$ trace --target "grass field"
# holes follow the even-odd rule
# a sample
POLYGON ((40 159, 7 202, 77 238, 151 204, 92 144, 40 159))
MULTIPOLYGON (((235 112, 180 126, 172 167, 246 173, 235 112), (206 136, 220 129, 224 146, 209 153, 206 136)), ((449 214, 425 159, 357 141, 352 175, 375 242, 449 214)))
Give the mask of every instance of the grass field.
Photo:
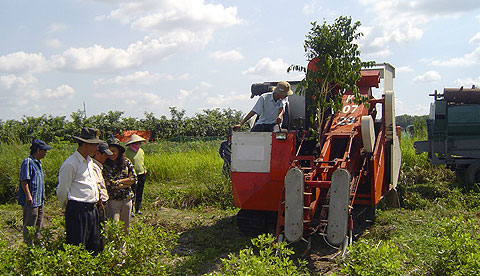
MULTIPOLYGON (((46 218, 43 248, 28 248, 23 246, 21 234, 21 208, 14 203, 0 205, 0 275, 195 275, 212 274, 235 275, 314 275, 318 274, 337 275, 478 275, 480 271, 480 194, 475 191, 462 190, 462 185, 456 182, 453 173, 441 167, 430 165, 425 156, 416 156, 412 144, 416 138, 402 136, 402 174, 399 186, 403 208, 398 209, 376 208, 377 220, 350 249, 346 258, 330 262, 321 258, 331 252, 319 237, 314 239, 312 248, 304 257, 301 245, 280 245, 276 248, 270 247, 271 237, 265 236, 253 240, 240 234, 235 225, 234 219, 237 209, 233 207, 230 183, 221 176, 222 161, 217 152, 220 141, 180 143, 168 142, 145 145, 146 163, 149 170, 146 183, 144 211, 143 215, 133 218, 133 227, 128 237, 123 237, 118 225, 110 224, 106 233, 108 242, 105 252, 94 258, 80 248, 63 245, 64 233, 62 214, 54 195, 49 194, 45 208, 46 218), (122 255, 117 248, 122 239, 127 242, 127 255, 122 255)), ((21 161, 28 153, 27 145, 0 145, 0 172, 2 183, 17 185, 18 167, 21 161)), ((49 186, 54 187, 56 173, 60 164, 76 147, 70 144, 57 144, 43 161, 49 186)))

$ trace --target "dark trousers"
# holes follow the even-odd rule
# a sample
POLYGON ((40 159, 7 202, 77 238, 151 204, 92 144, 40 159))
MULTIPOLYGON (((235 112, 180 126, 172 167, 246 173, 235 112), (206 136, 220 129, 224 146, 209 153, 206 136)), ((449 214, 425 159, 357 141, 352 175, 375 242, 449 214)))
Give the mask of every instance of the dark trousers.
POLYGON ((106 202, 102 204, 103 205, 97 204, 98 215, 99 217, 99 226, 100 236, 99 251, 103 251, 105 246, 106 241, 106 237, 105 236, 101 234, 105 224, 106 220, 106 202))
POLYGON ((39 233, 38 235, 39 230, 42 226, 43 216, 43 205, 38 207, 32 207, 27 203, 23 208, 23 234, 24 242, 29 245, 32 245, 32 240, 30 236, 29 237, 29 232, 27 227, 31 226, 35 227, 35 233, 34 240, 35 238, 35 243, 38 243, 39 239, 39 233))
POLYGON ((68 244, 76 245, 83 244, 87 250, 93 252, 95 256, 100 250, 100 242, 99 215, 95 203, 86 203, 70 200, 69 200, 66 207, 65 214, 66 242, 68 244))
POLYGON ((275 124, 256 124, 251 130, 251 132, 273 132, 273 127, 274 129, 275 124))
POLYGON ((134 190, 135 198, 135 204, 134 202, 135 208, 135 212, 136 212, 140 211, 143 198, 143 192, 146 179, 146 174, 141 174, 137 175, 137 181, 136 186, 134 190))
POLYGON ((225 177, 230 177, 231 167, 231 162, 226 160, 224 160, 223 169, 222 167, 222 172, 225 177))

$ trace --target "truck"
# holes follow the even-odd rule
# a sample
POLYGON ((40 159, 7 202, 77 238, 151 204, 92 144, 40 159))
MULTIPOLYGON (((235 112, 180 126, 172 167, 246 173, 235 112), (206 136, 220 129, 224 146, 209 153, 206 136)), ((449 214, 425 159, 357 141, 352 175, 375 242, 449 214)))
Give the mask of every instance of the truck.
MULTIPOLYGON (((384 196, 395 204, 399 204, 396 188, 399 177, 401 160, 400 143, 400 128, 396 127, 393 82, 395 75, 395 68, 386 62, 371 68, 361 70, 361 79, 357 84, 361 95, 369 99, 364 103, 354 103, 352 91, 343 91, 342 96, 343 107, 337 113, 327 109, 323 120, 317 127, 319 139, 311 139, 309 130, 313 127, 308 117, 311 112, 311 98, 296 94, 289 96, 281 129, 273 132, 234 132, 232 136, 232 158, 231 177, 234 205, 240 209, 236 218, 237 225, 242 232, 248 233, 275 232, 279 241, 295 242, 303 240, 309 244, 313 235, 323 236, 326 242, 332 246, 345 248, 352 241, 352 237, 360 233, 374 221, 375 207, 384 196), (374 88, 378 88, 383 79, 383 92, 380 98, 375 98, 373 94, 374 88)), ((251 89, 252 97, 272 90, 277 82, 267 82, 259 84, 253 84, 251 89)), ((289 82, 294 90, 298 82, 289 82)))
POLYGON ((428 154, 428 158, 432 164, 443 164, 456 172, 457 177, 464 181, 468 187, 480 181, 480 89, 474 87, 470 88, 444 88, 443 93, 439 93, 436 89, 432 95, 434 100, 430 107, 430 112, 429 117, 426 122, 427 128, 427 140, 414 142, 414 146, 418 155, 425 152, 428 154))

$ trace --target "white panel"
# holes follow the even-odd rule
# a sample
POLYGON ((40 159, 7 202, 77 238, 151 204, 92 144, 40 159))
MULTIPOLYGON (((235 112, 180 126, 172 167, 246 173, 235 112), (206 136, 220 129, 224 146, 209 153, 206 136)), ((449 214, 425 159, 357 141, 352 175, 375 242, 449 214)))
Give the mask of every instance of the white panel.
POLYGON ((385 97, 384 102, 385 100, 384 108, 386 131, 386 137, 388 141, 391 141, 393 138, 395 130, 396 132, 395 113, 395 101, 394 92, 392 91, 386 91, 385 93, 385 97))
POLYGON ((327 236, 327 240, 334 245, 338 245, 342 244, 347 234, 349 209, 348 209, 350 185, 351 175, 346 169, 338 169, 333 172, 331 180, 330 197, 328 215, 327 236))
POLYGON ((296 168, 291 168, 287 173, 285 177, 285 236, 288 241, 293 242, 297 241, 301 239, 303 235, 303 217, 304 195, 304 174, 300 169, 296 168))
POLYGON ((362 116, 361 121, 361 127, 362 141, 365 152, 372 153, 374 149, 375 141, 374 125, 372 117, 369 115, 367 116, 362 116))
POLYGON ((395 132, 395 134, 392 145, 391 164, 391 170, 392 168, 391 176, 391 180, 392 188, 396 188, 399 176, 401 164, 401 149, 400 142, 398 137, 395 132))
POLYGON ((265 159, 264 152, 264 146, 255 146, 243 145, 239 145, 237 148, 237 159, 239 160, 243 160, 260 161, 265 159))
POLYGON ((270 162, 272 138, 272 132, 234 132, 232 136, 232 172, 270 172, 270 162))

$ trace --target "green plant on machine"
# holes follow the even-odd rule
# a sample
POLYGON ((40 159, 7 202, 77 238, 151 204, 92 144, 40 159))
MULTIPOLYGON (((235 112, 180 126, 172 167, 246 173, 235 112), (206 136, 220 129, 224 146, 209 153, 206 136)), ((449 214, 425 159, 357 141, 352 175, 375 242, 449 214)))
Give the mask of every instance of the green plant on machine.
POLYGON ((303 260, 298 260, 298 265, 290 258, 294 253, 284 242, 276 243, 273 235, 269 234, 267 235, 263 234, 252 240, 252 244, 258 249, 258 254, 256 254, 254 249, 250 247, 241 250, 238 255, 230 254, 228 258, 222 260, 222 265, 223 264, 221 272, 213 273, 209 275, 257 275, 261 276, 288 275, 308 275, 310 274, 306 268, 306 262, 303 260))
POLYGON ((312 102, 307 111, 310 113, 310 117, 311 125, 315 127, 311 130, 318 136, 318 130, 321 128, 325 118, 330 114, 331 109, 334 113, 342 108, 342 96, 347 90, 353 93, 355 103, 364 102, 368 100, 361 96, 358 89, 357 83, 361 78, 361 68, 374 66, 374 62, 362 62, 360 58, 360 53, 356 40, 360 38, 363 34, 357 30, 361 23, 352 21, 351 17, 339 16, 332 25, 328 25, 325 21, 321 26, 315 22, 311 23, 312 27, 310 31, 306 36, 304 47, 308 61, 312 61, 311 66, 308 70, 304 66, 296 65, 291 65, 287 70, 288 73, 292 70, 297 71, 306 72, 306 76, 297 87, 297 93, 303 94, 307 98, 311 98, 312 102))

